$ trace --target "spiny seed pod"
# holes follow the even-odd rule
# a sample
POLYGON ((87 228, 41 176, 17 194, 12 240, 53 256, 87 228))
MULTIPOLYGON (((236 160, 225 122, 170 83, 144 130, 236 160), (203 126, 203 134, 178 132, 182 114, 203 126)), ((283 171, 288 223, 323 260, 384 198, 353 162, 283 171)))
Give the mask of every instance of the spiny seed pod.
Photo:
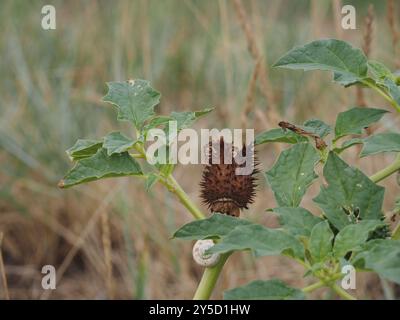
POLYGON ((235 153, 235 148, 230 144, 224 142, 223 137, 218 141, 210 141, 208 159, 209 164, 205 167, 200 184, 201 188, 201 197, 206 205, 207 204, 211 212, 217 212, 233 216, 238 217, 241 209, 248 209, 248 205, 254 201, 256 182, 255 174, 259 171, 256 168, 257 162, 255 158, 253 148, 241 147, 243 148, 235 153), (249 159, 251 160, 251 170, 245 175, 238 175, 236 169, 245 167, 249 159), (240 155, 248 160, 240 164, 238 158, 240 155), (219 164, 215 161, 219 156, 219 164))
POLYGON ((216 253, 212 254, 206 254, 206 251, 211 248, 214 244, 213 240, 208 239, 206 240, 197 240, 193 248, 192 253, 194 259, 196 263, 204 267, 212 267, 216 265, 219 261, 220 257, 220 254, 216 253))

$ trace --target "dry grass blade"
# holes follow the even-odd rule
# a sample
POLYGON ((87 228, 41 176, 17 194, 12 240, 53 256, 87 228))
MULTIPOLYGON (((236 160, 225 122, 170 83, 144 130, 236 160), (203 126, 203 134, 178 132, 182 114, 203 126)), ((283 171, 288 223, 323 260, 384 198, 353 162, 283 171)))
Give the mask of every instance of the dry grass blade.
POLYGON ((250 53, 257 65, 259 61, 263 61, 259 65, 259 76, 261 87, 261 91, 267 101, 269 108, 269 113, 270 119, 264 119, 268 122, 277 123, 279 118, 276 110, 275 99, 273 91, 270 84, 265 66, 265 59, 262 55, 258 47, 255 36, 248 18, 244 8, 240 0, 234 0, 234 6, 240 25, 244 32, 246 37, 249 52, 250 53))
POLYGON ((104 254, 104 259, 106 271, 106 285, 109 299, 114 299, 113 273, 112 261, 111 248, 111 242, 109 222, 108 215, 106 211, 104 211, 101 217, 102 233, 102 238, 104 254))
POLYGON ((333 0, 332 2, 332 6, 333 18, 335 22, 335 28, 336 38, 338 39, 342 39, 343 37, 343 29, 341 25, 341 20, 342 16, 341 15, 342 1, 340 0, 333 0))
POLYGON ((250 126, 248 123, 249 121, 248 117, 254 107, 254 99, 257 79, 259 75, 261 60, 258 60, 254 68, 248 87, 245 104, 243 110, 242 109, 241 122, 242 120, 241 127, 244 129, 250 126))
POLYGON ((398 44, 399 38, 399 33, 397 29, 397 22, 395 16, 396 8, 393 0, 388 0, 387 5, 387 18, 390 30, 392 37, 392 44, 394 52, 396 68, 400 68, 400 59, 398 58, 397 51, 398 44))
MULTIPOLYGON (((70 250, 57 270, 57 285, 60 282, 65 272, 68 268, 72 261, 75 256, 84 244, 87 237, 93 229, 104 210, 109 206, 116 195, 122 188, 122 187, 126 185, 126 181, 121 181, 118 186, 111 191, 105 196, 103 201, 101 202, 89 221, 87 225, 81 234, 78 240, 70 250)), ((52 290, 47 290, 42 294, 41 299, 46 299, 50 297, 52 290)))
MULTIPOLYGON (((374 12, 374 8, 372 4, 370 4, 368 8, 368 12, 366 17, 365 18, 363 41, 362 49, 367 57, 370 57, 373 38, 373 30, 374 12)), ((356 90, 357 98, 357 104, 360 106, 366 106, 367 104, 366 105, 363 89, 359 86, 358 85, 356 90)))
POLYGON ((2 279, 4 291, 4 295, 6 300, 9 300, 10 298, 8 288, 7 279, 6 277, 4 264, 2 254, 2 248, 3 234, 4 233, 0 232, 0 272, 2 279))

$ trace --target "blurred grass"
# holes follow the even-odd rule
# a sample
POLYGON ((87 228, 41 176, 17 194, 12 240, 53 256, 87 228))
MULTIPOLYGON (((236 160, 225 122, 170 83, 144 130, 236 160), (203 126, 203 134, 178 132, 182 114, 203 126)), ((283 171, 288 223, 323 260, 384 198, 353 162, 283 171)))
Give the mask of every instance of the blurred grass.
MULTIPOLYGON (((248 84, 255 64, 247 48, 247 43, 231 1, 150 0, 120 1, 21 1, 3 0, 0 4, 0 164, 0 231, 4 232, 3 251, 11 298, 191 298, 202 270, 192 264, 190 244, 168 239, 173 231, 189 219, 182 208, 168 193, 158 186, 148 195, 144 190, 142 182, 131 179, 108 180, 65 191, 56 189, 57 182, 71 165, 64 151, 79 138, 96 138, 118 128, 130 133, 129 124, 117 122, 114 109, 100 101, 105 92, 105 82, 135 78, 147 78, 163 95, 159 109, 164 115, 172 110, 194 110, 207 106, 217 106, 213 115, 201 121, 199 127, 236 127, 240 125, 240 115, 245 102, 248 84), (100 222, 97 217, 104 213, 109 216, 113 289, 107 288, 106 279, 107 269, 100 222), (46 264, 52 264, 65 270, 54 292, 43 292, 40 285, 41 267, 46 264), (57 9, 57 30, 45 31, 40 27, 41 7, 52 3, 57 9)), ((343 1, 357 7, 357 30, 342 30, 336 25, 333 4, 341 1, 278 0, 264 1, 251 0, 243 2, 258 45, 265 59, 270 85, 276 99, 277 109, 283 119, 299 123, 308 118, 320 118, 329 123, 333 123, 337 113, 356 103, 354 88, 344 89, 331 83, 329 75, 322 73, 306 73, 271 69, 270 65, 281 55, 293 46, 323 37, 342 38, 361 48, 363 36, 363 21, 369 3, 373 3, 375 11, 373 40, 371 57, 383 61, 393 68, 395 56, 387 21, 385 1, 343 1)), ((215 297, 220 298, 220 289, 236 286, 257 278, 281 277, 294 285, 304 285, 301 268, 282 258, 264 258, 256 261, 247 254, 238 254, 228 263, 215 297)), ((274 206, 272 194, 261 177, 257 203, 243 216, 271 225, 277 225, 274 217, 263 213, 265 208, 274 206)), ((179 167, 175 176, 198 202, 198 191, 195 182, 199 180, 201 167, 179 167)), ((383 293, 376 278, 368 278, 359 285, 358 296, 368 298, 381 297, 383 293)), ((267 117, 269 104, 258 87, 254 94, 255 108, 267 117)), ((266 147, 260 153, 263 171, 271 166, 276 156, 274 148, 266 147)), ((390 156, 378 157, 372 161, 359 163, 369 173, 381 167, 384 161, 390 161, 390 156)), ((393 181, 387 181, 386 211, 399 191, 393 181)), ((248 127, 266 131, 255 111, 248 114, 248 127)), ((365 92, 369 106, 382 106, 383 100, 365 92)), ((303 202, 315 209, 310 199, 318 191, 315 187, 303 202)), ((390 118, 382 126, 394 129, 399 123, 390 118)))

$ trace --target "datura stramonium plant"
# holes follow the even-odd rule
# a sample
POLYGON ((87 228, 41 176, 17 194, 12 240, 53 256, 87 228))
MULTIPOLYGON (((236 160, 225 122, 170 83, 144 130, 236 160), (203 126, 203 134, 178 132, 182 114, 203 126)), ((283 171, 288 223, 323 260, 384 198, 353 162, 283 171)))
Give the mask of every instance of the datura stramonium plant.
POLYGON ((307 285, 302 288, 295 288, 278 279, 255 280, 242 286, 224 291, 224 299, 303 299, 312 291, 325 287, 344 299, 356 299, 342 284, 349 267, 358 272, 367 271, 374 272, 384 279, 400 284, 400 224, 395 220, 400 207, 399 200, 392 210, 383 207, 385 190, 382 181, 400 170, 400 132, 377 132, 364 130, 382 119, 390 111, 400 114, 400 78, 382 63, 368 59, 362 51, 341 40, 326 39, 293 48, 275 63, 274 67, 293 69, 331 71, 335 82, 346 87, 359 85, 373 90, 384 98, 385 105, 382 109, 362 106, 349 107, 342 111, 345 106, 339 105, 337 119, 329 119, 329 124, 319 119, 310 119, 301 124, 294 124, 284 121, 256 135, 254 144, 257 149, 271 143, 284 143, 286 147, 279 155, 275 163, 263 173, 275 197, 275 207, 257 214, 276 214, 280 228, 271 228, 247 219, 239 218, 241 210, 248 208, 255 198, 257 166, 254 148, 234 147, 222 139, 210 143, 208 161, 200 182, 202 199, 211 213, 208 218, 174 178, 175 163, 152 164, 147 157, 146 138, 150 129, 157 128, 167 134, 169 120, 177 122, 177 131, 191 126, 197 119, 211 113, 212 108, 195 111, 172 112, 168 115, 157 114, 154 109, 159 104, 161 95, 144 80, 107 83, 109 93, 102 99, 117 108, 119 120, 131 122, 136 133, 132 138, 120 132, 112 132, 100 139, 81 139, 66 152, 75 164, 59 184, 62 189, 104 178, 127 176, 141 178, 148 193, 157 184, 165 186, 195 219, 177 230, 172 237, 197 242, 193 249, 194 260, 205 269, 193 299, 209 299, 228 257, 238 251, 250 251, 255 257, 277 255, 285 256, 304 267, 304 276, 299 275, 307 285), (360 158, 385 152, 398 153, 392 163, 368 176, 361 170, 347 163, 342 153, 359 153, 360 158), (305 208, 302 200, 311 185, 322 181, 319 194, 312 199, 314 214, 305 208), (243 157, 252 159, 251 170, 245 174, 238 174, 250 161, 242 161, 243 157), (391 210, 392 219, 388 219, 391 210))

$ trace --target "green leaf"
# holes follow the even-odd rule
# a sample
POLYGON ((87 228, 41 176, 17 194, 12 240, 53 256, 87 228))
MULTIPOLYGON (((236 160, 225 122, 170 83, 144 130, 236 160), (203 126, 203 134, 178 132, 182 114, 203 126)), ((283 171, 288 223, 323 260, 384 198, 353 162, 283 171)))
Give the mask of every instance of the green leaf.
POLYGON ((338 154, 342 152, 348 148, 355 145, 359 144, 363 144, 364 140, 365 139, 359 138, 352 138, 354 139, 350 139, 342 143, 343 144, 339 147, 336 147, 332 150, 337 153, 339 153, 338 154))
POLYGON ((312 120, 308 120, 303 124, 302 128, 307 131, 313 133, 317 135, 321 138, 323 138, 329 134, 332 130, 331 127, 324 122, 320 120, 316 119, 310 119, 312 120))
MULTIPOLYGON (((169 161, 169 153, 170 145, 176 138, 176 134, 183 129, 189 127, 199 118, 211 112, 214 108, 207 108, 199 111, 172 112, 167 121, 165 122, 166 118, 156 121, 156 124, 164 124, 166 125, 163 129, 165 132, 167 140, 165 145, 159 148, 160 152, 165 153, 167 162, 169 161), (169 132, 170 129, 168 123, 169 120, 176 121, 177 128, 176 132, 169 132)), ((156 166, 159 170, 167 175, 173 172, 174 164, 156 164, 156 166)))
POLYGON ((173 120, 170 116, 163 116, 159 115, 161 116, 155 116, 148 121, 143 127, 142 131, 146 133, 147 133, 148 130, 164 125, 170 121, 173 120))
POLYGON ((368 62, 368 69, 371 73, 374 79, 378 80, 386 78, 390 78, 393 80, 395 80, 395 78, 390 69, 386 67, 383 63, 377 61, 371 60, 369 61, 368 62))
POLYGON ((226 300, 298 300, 305 299, 305 295, 301 290, 294 288, 288 286, 282 281, 278 279, 266 280, 268 281, 257 280, 249 283, 243 286, 232 289, 224 292, 223 298, 226 300))
POLYGON ((320 70, 331 71, 335 73, 334 80, 344 85, 348 85, 359 81, 367 76, 367 60, 363 52, 359 49, 354 48, 349 44, 343 41, 334 39, 328 39, 326 40, 317 40, 303 46, 296 47, 290 51, 275 63, 273 67, 280 67, 292 69, 301 69, 305 71, 312 70, 320 70))
POLYGON ((358 209, 361 219, 382 219, 382 214, 381 209, 383 201, 384 192, 384 188, 375 184, 366 176, 360 170, 353 168, 348 165, 334 153, 330 152, 323 171, 325 179, 329 186, 322 186, 319 195, 314 200, 323 211, 328 220, 339 230, 352 222, 344 209, 352 211, 358 209))
POLYGON ((256 135, 255 140, 255 145, 258 145, 270 142, 279 142, 286 143, 295 144, 299 142, 307 141, 308 140, 304 137, 293 132, 288 130, 284 130, 280 128, 276 128, 256 135))
POLYGON ((385 78, 383 84, 387 87, 389 95, 393 98, 398 105, 400 105, 400 87, 396 85, 395 81, 389 78, 385 78))
POLYGON ((83 159, 77 162, 76 164, 59 183, 59 187, 66 188, 79 184, 110 177, 116 177, 134 175, 141 175, 142 173, 139 165, 127 152, 118 154, 113 154, 112 156, 108 156, 105 149, 101 147, 96 154, 88 158, 83 159))
POLYGON ((372 232, 379 227, 385 225, 384 221, 378 220, 364 220, 354 224, 348 225, 341 230, 337 235, 335 239, 334 248, 334 252, 335 256, 339 258, 345 256, 347 252, 359 250, 361 245, 367 241, 371 232, 372 232))
POLYGON ((98 140, 86 139, 79 139, 72 147, 67 150, 66 151, 71 160, 78 160, 89 157, 95 154, 99 148, 101 148, 103 142, 98 140))
POLYGON ((365 250, 355 256, 353 260, 356 267, 360 266, 363 268, 375 271, 382 277, 394 282, 400 284, 400 241, 398 240, 380 239, 382 240, 375 240, 367 242, 365 250))
POLYGON ((112 132, 107 135, 104 139, 103 148, 107 149, 107 153, 109 156, 116 153, 121 153, 126 151, 134 146, 135 142, 135 141, 127 137, 121 133, 119 132, 112 132))
POLYGON ((170 116, 171 116, 172 119, 177 121, 177 130, 179 131, 182 129, 190 127, 198 118, 203 116, 209 113, 215 109, 213 108, 204 108, 206 109, 195 111, 176 112, 172 112, 170 116))
POLYGON ((153 173, 150 173, 147 178, 145 184, 145 188, 148 193, 153 186, 160 178, 159 176, 153 173))
POLYGON ((396 133, 382 133, 370 136, 364 139, 364 145, 360 155, 362 157, 383 152, 400 152, 400 134, 396 133))
POLYGON ((278 205, 282 207, 297 207, 300 203, 307 189, 317 177, 314 171, 315 164, 319 161, 319 155, 309 143, 299 143, 281 153, 273 168, 266 173, 266 177, 274 193, 278 205))
POLYGON ((295 257, 303 258, 304 254, 303 246, 301 244, 295 237, 280 230, 274 229, 270 229, 258 224, 251 224, 247 225, 238 226, 221 239, 222 240, 208 250, 207 253, 221 253, 240 250, 252 250, 256 256, 278 255, 285 253, 295 257))
POLYGON ((118 120, 123 120, 132 122, 139 131, 141 129, 147 119, 154 115, 154 107, 159 103, 161 95, 159 92, 153 89, 148 81, 138 79, 134 80, 130 80, 125 82, 107 82, 108 90, 107 95, 103 97, 103 101, 109 102, 117 107, 118 111, 118 120))
POLYGON ((173 237, 188 240, 196 240, 212 238, 220 238, 227 235, 230 232, 237 227, 240 226, 252 224, 250 221, 233 217, 226 215, 218 213, 214 213, 211 217, 205 219, 193 221, 185 225, 178 230, 174 233, 173 237))
POLYGON ((304 236, 309 237, 314 226, 320 222, 324 220, 314 215, 307 210, 301 207, 295 207, 297 208, 289 207, 279 207, 272 210, 279 215, 279 221, 283 228, 289 231, 292 235, 297 236, 304 236))
POLYGON ((387 111, 382 109, 378 109, 361 107, 356 107, 351 109, 344 112, 339 113, 336 121, 335 130, 335 139, 348 135, 357 134, 361 134, 363 129, 367 127, 371 124, 380 120, 387 111))
POLYGON ((314 226, 313 230, 312 228, 309 244, 309 250, 312 257, 316 262, 320 262, 324 260, 330 253, 332 249, 332 242, 334 235, 329 225, 328 221, 322 221, 314 226))

